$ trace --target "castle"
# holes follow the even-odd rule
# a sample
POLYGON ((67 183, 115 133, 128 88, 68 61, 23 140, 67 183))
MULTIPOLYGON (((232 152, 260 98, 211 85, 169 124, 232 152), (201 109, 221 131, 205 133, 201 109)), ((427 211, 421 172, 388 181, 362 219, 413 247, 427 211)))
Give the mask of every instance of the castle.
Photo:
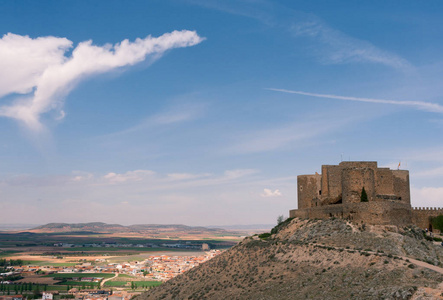
POLYGON ((412 208, 410 203, 409 170, 392 170, 388 168, 378 168, 377 162, 356 162, 346 161, 336 165, 322 165, 322 174, 304 175, 297 176, 298 203, 298 209, 290 210, 290 217, 313 218, 323 219, 333 217, 347 219, 355 223, 363 223, 375 225, 393 225, 404 226, 412 224, 432 230, 430 219, 439 215, 443 215, 443 208, 412 208))

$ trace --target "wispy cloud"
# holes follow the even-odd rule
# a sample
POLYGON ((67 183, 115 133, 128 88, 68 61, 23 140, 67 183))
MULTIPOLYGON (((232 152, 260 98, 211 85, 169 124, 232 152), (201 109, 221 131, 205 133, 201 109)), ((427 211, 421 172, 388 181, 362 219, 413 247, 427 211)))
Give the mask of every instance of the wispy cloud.
POLYGON ((248 131, 244 133, 240 133, 230 139, 234 140, 227 146, 221 149, 221 153, 234 154, 246 154, 264 152, 296 147, 300 145, 304 145, 311 139, 341 127, 355 119, 347 117, 345 117, 339 119, 329 120, 325 123, 318 121, 310 121, 287 124, 271 129, 248 131))
POLYGON ((229 13, 255 19, 268 26, 276 28, 285 31, 291 36, 296 39, 306 39, 304 45, 308 46, 309 55, 315 55, 322 63, 329 64, 362 63, 372 63, 379 64, 406 71, 410 71, 414 68, 407 60, 396 54, 386 50, 381 49, 373 44, 363 39, 353 37, 335 28, 320 18, 312 14, 292 9, 274 2, 263 0, 256 1, 242 0, 230 1, 190 0, 191 3, 206 7, 215 9, 229 13))
POLYGON ((270 88, 266 88, 269 90, 286 93, 303 95, 308 96, 322 98, 350 101, 364 102, 382 104, 386 104, 406 106, 412 107, 419 110, 438 113, 443 113, 443 106, 437 103, 428 102, 420 101, 411 101, 389 100, 383 99, 365 98, 357 97, 341 96, 328 94, 308 93, 310 92, 297 91, 282 89, 270 88))
POLYGON ((408 70, 412 68, 411 64, 406 60, 397 55, 381 49, 366 41, 352 37, 340 31, 333 28, 317 17, 311 16, 304 21, 294 23, 290 26, 290 30, 294 36, 298 38, 302 37, 311 39, 311 41, 319 44, 314 49, 314 53, 320 56, 322 62, 333 64, 357 62, 365 62, 381 64, 391 67, 401 69, 408 70))
POLYGON ((159 126, 166 126, 191 121, 201 116, 205 109, 205 105, 201 104, 181 104, 171 108, 148 117, 143 120, 137 124, 135 126, 105 135, 105 137, 113 137, 128 134, 139 131, 158 127, 159 126))
POLYGON ((0 38, 0 97, 11 94, 26 94, 16 98, 13 104, 0 106, 0 116, 10 117, 23 122, 29 128, 37 132, 42 130, 43 126, 40 121, 41 115, 52 110, 59 111, 58 118, 63 118, 65 114, 62 109, 64 97, 74 88, 77 83, 90 76, 108 72, 120 68, 140 63, 148 58, 153 61, 161 57, 167 50, 195 45, 204 40, 194 31, 183 30, 164 34, 159 37, 149 36, 143 39, 138 38, 133 42, 126 40, 114 45, 109 44, 102 46, 93 45, 91 40, 79 43, 74 49, 70 57, 65 56, 66 51, 72 47, 72 42, 65 38, 51 37, 42 37, 33 39, 28 36, 22 36, 9 33, 0 38))

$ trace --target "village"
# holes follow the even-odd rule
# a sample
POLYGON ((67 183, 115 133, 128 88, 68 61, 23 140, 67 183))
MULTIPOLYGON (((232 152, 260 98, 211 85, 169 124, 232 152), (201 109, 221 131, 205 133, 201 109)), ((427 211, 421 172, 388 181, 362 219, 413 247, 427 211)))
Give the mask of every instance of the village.
POLYGON ((13 300, 36 299, 50 300, 57 299, 76 299, 83 300, 92 299, 115 300, 127 300, 149 289, 175 277, 222 253, 221 250, 207 250, 200 255, 168 255, 164 254, 150 255, 144 260, 121 262, 110 262, 105 258, 97 258, 93 261, 79 260, 77 264, 71 266, 37 265, 6 266, 0 274, 0 300, 13 300))

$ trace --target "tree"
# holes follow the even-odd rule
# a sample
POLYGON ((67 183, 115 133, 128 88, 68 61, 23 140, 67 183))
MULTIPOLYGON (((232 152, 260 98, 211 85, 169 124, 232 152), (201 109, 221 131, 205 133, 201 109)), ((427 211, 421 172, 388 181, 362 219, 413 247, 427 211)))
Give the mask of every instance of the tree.
POLYGON ((34 298, 37 298, 41 296, 39 285, 36 285, 36 287, 33 292, 34 296, 34 298))
POLYGON ((277 223, 278 225, 282 223, 283 223, 284 219, 284 216, 283 215, 279 215, 277 219, 277 223))
POLYGON ((431 219, 431 223, 434 229, 437 229, 443 232, 443 215, 440 215, 431 219))
POLYGON ((368 197, 364 187, 362 188, 361 197, 361 202, 368 202, 368 197))

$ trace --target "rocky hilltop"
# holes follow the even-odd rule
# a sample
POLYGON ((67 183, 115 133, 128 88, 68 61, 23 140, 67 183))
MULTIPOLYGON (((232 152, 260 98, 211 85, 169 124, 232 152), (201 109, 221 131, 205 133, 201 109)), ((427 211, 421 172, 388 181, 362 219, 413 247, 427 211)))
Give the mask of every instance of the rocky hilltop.
POLYGON ((265 234, 246 238, 237 245, 211 260, 137 297, 136 300, 159 299, 443 299, 443 247, 436 243, 425 239, 422 231, 416 227, 375 226, 355 225, 340 219, 320 220, 302 220, 298 218, 286 221, 273 229, 271 234, 265 234))

